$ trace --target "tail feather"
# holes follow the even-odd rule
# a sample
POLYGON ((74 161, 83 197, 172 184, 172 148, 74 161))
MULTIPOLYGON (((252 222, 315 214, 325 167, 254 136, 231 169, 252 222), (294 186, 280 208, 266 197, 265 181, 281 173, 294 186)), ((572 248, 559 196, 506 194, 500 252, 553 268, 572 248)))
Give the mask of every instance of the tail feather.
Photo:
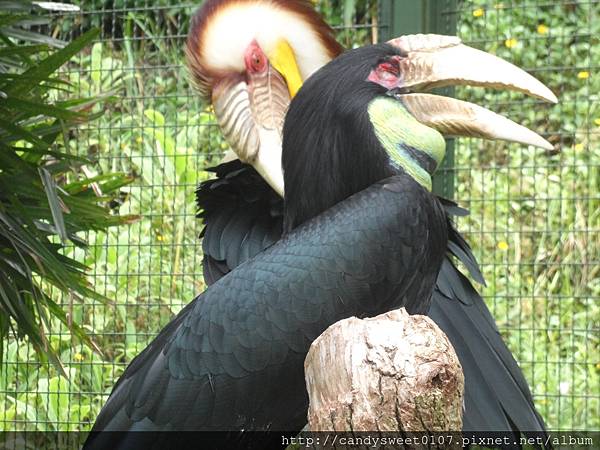
POLYGON ((448 216, 448 226, 449 232, 448 251, 452 254, 465 265, 471 277, 479 284, 486 285, 484 278, 479 267, 479 263, 473 254, 469 245, 460 233, 455 229, 452 219, 453 216, 463 217, 468 215, 469 211, 460 207, 455 203, 449 200, 439 197, 443 205, 448 216))
POLYGON ((465 377, 465 405, 464 430, 492 431, 499 432, 512 432, 516 435, 533 433, 537 436, 545 431, 545 424, 535 408, 532 396, 522 372, 503 340, 483 300, 467 280, 448 260, 445 269, 440 274, 441 279, 454 271, 452 282, 445 280, 438 284, 452 284, 453 290, 460 292, 462 296, 467 295, 469 299, 456 297, 450 298, 437 289, 434 294, 429 315, 446 334, 452 343, 462 364, 465 377), (457 290, 456 282, 462 283, 462 288, 457 290))
MULTIPOLYGON (((450 258, 446 258, 439 275, 429 314, 450 339, 462 364, 465 380, 465 411, 462 430, 512 433, 517 443, 520 435, 533 436, 546 435, 545 424, 535 407, 528 384, 518 364, 502 338, 495 321, 483 299, 469 281, 456 267, 450 258)), ((485 284, 479 265, 469 245, 455 229, 449 218, 449 252, 462 262, 473 279, 480 283, 485 284)), ((443 201, 449 215, 463 215, 464 211, 451 202, 443 201)), ((507 445, 502 448, 520 448, 520 445, 507 445)))

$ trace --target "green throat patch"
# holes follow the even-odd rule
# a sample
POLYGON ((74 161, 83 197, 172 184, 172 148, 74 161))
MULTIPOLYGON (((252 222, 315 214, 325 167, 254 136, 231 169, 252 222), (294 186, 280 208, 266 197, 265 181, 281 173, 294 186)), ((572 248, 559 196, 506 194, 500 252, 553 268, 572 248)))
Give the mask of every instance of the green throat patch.
POLYGON ((432 190, 432 181, 431 177, 444 158, 446 145, 443 136, 436 130, 420 123, 409 113, 400 100, 389 97, 378 97, 369 104, 368 113, 378 139, 393 161, 402 167, 407 173, 428 190, 432 190))

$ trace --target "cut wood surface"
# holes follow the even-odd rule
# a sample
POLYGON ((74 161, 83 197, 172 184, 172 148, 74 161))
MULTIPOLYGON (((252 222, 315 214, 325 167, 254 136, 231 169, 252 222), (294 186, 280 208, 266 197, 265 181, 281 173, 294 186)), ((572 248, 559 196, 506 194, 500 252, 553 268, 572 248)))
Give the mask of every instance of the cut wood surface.
POLYGON ((439 431, 461 430, 464 383, 462 369, 452 346, 443 332, 427 316, 409 315, 403 308, 372 318, 366 319, 350 318, 332 325, 313 343, 305 361, 305 373, 310 402, 308 415, 310 431, 380 431, 384 432, 439 431))

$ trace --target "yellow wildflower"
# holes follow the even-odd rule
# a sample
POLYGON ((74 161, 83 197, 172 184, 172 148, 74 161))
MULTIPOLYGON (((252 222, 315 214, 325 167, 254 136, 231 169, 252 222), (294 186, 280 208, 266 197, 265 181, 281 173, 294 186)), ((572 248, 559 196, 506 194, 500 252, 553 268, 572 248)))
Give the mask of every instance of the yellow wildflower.
POLYGON ((517 46, 518 44, 518 40, 515 38, 505 39, 505 46, 508 48, 513 48, 517 46))
POLYGON ((160 234, 157 234, 157 240, 160 242, 164 241, 164 237, 160 234))
POLYGON ((472 14, 473 14, 474 17, 478 18, 483 16, 485 12, 484 13, 484 9, 480 8, 473 10, 472 14))
POLYGON ((544 24, 539 24, 537 28, 537 32, 542 35, 547 34, 549 31, 549 27, 544 24))
POLYGON ((590 77, 590 73, 587 71, 581 71, 577 74, 577 78, 580 79, 588 79, 590 77))
POLYGON ((579 143, 574 146, 575 150, 579 152, 584 150, 584 145, 581 143, 579 143))
POLYGON ((597 117, 594 121, 595 125, 600 126, 600 116, 598 119, 597 117))
POLYGON ((504 251, 508 250, 509 246, 507 242, 505 241, 500 241, 498 244, 498 249, 504 251))
POLYGON ((79 362, 84 360, 84 356, 80 353, 78 351, 73 357, 74 360, 79 362))
POLYGON ((136 139, 136 143, 141 144, 143 142, 143 138, 140 136, 139 135, 136 139))

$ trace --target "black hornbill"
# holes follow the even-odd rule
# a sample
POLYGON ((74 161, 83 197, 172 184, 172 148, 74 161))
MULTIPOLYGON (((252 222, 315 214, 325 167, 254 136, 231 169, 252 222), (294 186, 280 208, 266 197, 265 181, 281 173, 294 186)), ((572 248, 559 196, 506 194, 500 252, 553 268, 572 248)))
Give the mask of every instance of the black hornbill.
MULTIPOLYGON (((85 448, 161 448, 182 436, 151 433, 97 433, 103 431, 270 430, 299 431, 306 422, 307 396, 304 381, 303 363, 310 344, 329 326, 342 318, 372 316, 403 306, 411 313, 426 313, 447 246, 447 217, 440 202, 409 175, 400 173, 379 181, 292 230, 276 243, 222 277, 181 311, 147 348, 135 358, 118 381, 97 420, 85 448)), ((360 148, 361 158, 376 164, 389 160, 384 146, 376 145, 360 148)), ((431 129, 437 147, 443 154, 444 140, 438 133, 431 129)), ((328 139, 329 130, 324 128, 314 132, 328 139)), ((347 118, 360 126, 363 117, 347 118)))
MULTIPOLYGON (((185 308, 127 368, 96 421, 93 431, 104 431, 300 429, 306 421, 307 398, 303 378, 303 360, 311 342, 331 324, 347 316, 371 316, 403 305, 412 313, 427 312, 440 268, 462 283, 437 286, 451 297, 442 299, 450 306, 456 297, 469 300, 475 293, 459 291, 470 285, 445 257, 447 249, 475 265, 467 245, 452 229, 441 201, 429 192, 431 175, 443 157, 445 144, 439 131, 513 139, 545 145, 536 134, 476 106, 441 97, 406 93, 407 88, 462 79, 485 85, 489 80, 469 79, 465 70, 449 73, 433 67, 426 81, 410 73, 411 53, 424 50, 433 61, 447 49, 474 52, 447 37, 415 37, 349 52, 315 74, 292 102, 285 126, 283 177, 280 165, 264 163, 258 171, 274 185, 286 186, 285 236, 269 246, 268 225, 255 227, 256 221, 239 220, 248 233, 236 243, 252 240, 268 247, 223 276, 185 308), (303 171, 310 171, 303 184, 323 174, 316 184, 333 192, 311 191, 326 200, 328 209, 320 213, 306 203, 295 203, 291 185, 303 171), (298 118, 312 123, 309 140, 301 133, 298 118), (509 127, 502 137, 488 127, 500 122, 509 127), (349 175, 355 184, 341 186, 349 175), (317 152, 320 160, 306 163, 317 152)), ((299 59, 291 40, 279 37, 270 51, 260 39, 252 38, 242 50, 242 64, 250 73, 215 88, 212 93, 225 133, 237 136, 236 151, 253 143, 257 152, 251 160, 260 166, 260 153, 264 148, 278 149, 268 136, 280 139, 277 116, 250 111, 265 98, 280 114, 287 98, 295 94, 293 76, 278 71, 265 54, 272 51, 299 59)), ((85 448, 132 448, 126 434, 92 435, 85 448)), ((527 387, 514 380, 538 428, 543 426, 532 408, 527 387)), ((540 86, 527 79, 507 83, 540 95, 540 86)), ((240 188, 236 179, 250 170, 240 166, 237 174, 226 175, 222 186, 240 188)), ((518 78, 525 76, 510 65, 494 60, 496 64, 518 78)), ((203 11, 218 15, 217 2, 208 2, 203 11)), ((253 202, 252 185, 241 193, 244 201, 253 202)), ((230 4, 256 6, 260 1, 237 1, 230 4)), ((308 9, 308 2, 268 2, 279 5, 295 3, 308 9)), ((258 19, 249 10, 237 18, 258 19)), ((165 444, 153 440, 156 449, 165 444)), ((504 421, 513 419, 510 411, 504 421)))
MULTIPOLYGON (((282 98, 297 93, 299 84, 315 71, 317 66, 341 53, 342 49, 335 41, 331 30, 306 1, 221 1, 208 2, 198 13, 188 39, 188 59, 201 94, 214 104, 217 117, 226 137, 241 160, 229 161, 213 169, 218 177, 200 185, 197 194, 199 209, 206 226, 203 232, 204 274, 208 285, 281 238, 284 229, 282 174, 278 169, 280 147, 277 138, 261 140, 246 137, 267 132, 277 133, 271 123, 283 121, 282 98), (256 72, 249 56, 257 56, 268 68, 274 107, 262 95, 257 102, 253 93, 266 88, 255 84, 256 72), (265 116, 272 120, 264 126, 265 116)), ((487 306, 470 282, 455 266, 453 260, 457 257, 477 282, 485 283, 467 242, 450 226, 447 256, 443 263, 428 313, 450 338, 462 363, 466 382, 464 430, 539 431, 544 429, 543 421, 535 409, 528 385, 518 365, 503 341, 487 306)), ((331 108, 347 106, 348 95, 338 90, 338 97, 325 107, 326 91, 309 98, 319 106, 315 112, 305 99, 305 113, 287 121, 288 148, 284 156, 286 209, 285 230, 289 230, 384 176, 382 171, 369 172, 373 167, 356 147, 361 145, 368 134, 357 134, 337 126, 331 108), (347 160, 317 131, 326 126, 338 131, 339 137, 353 135, 348 141, 353 157, 347 160), (313 144, 295 145, 303 140, 313 144)), ((513 89, 555 103, 557 99, 548 89, 519 69, 495 57, 462 45, 459 39, 450 37, 412 36, 393 41, 404 52, 396 61, 405 83, 395 87, 397 93, 452 84, 466 84, 513 89)), ((423 94, 402 97, 405 105, 418 119, 448 135, 467 135, 515 141, 550 149, 550 144, 528 130, 475 105, 423 94)), ((449 202, 444 202, 448 215, 463 215, 467 212, 449 202)), ((323 89, 329 89, 330 84, 322 83, 323 89)))

